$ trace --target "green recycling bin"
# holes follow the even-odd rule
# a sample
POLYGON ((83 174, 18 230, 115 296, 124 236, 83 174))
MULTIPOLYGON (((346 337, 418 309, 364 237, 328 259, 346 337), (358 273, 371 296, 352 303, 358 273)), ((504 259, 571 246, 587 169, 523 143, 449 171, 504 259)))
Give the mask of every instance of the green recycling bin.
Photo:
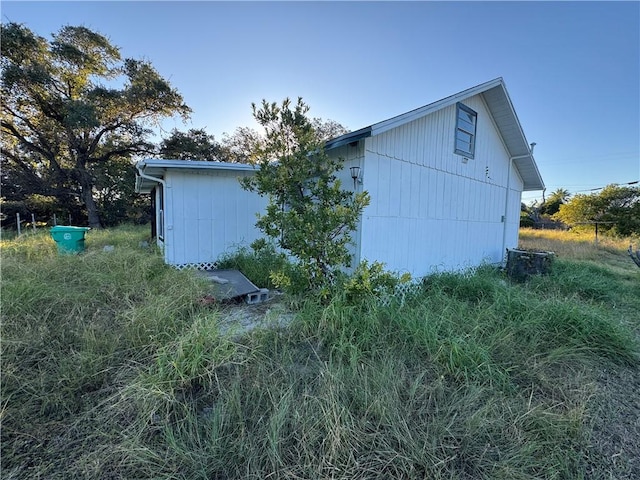
POLYGON ((85 248, 85 234, 91 228, 87 227, 63 226, 55 226, 50 229, 50 233, 54 241, 56 242, 59 254, 74 254, 81 253, 85 248))

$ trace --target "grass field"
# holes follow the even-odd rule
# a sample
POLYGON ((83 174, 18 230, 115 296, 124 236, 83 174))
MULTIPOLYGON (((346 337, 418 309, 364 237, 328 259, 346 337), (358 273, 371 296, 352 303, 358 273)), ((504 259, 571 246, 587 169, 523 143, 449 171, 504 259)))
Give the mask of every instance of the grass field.
POLYGON ((640 479, 640 343, 640 271, 625 254, 629 241, 600 241, 566 232, 521 231, 521 246, 558 253, 551 274, 514 284, 498 269, 483 266, 472 275, 443 274, 427 278, 414 293, 399 301, 381 302, 371 295, 350 296, 337 289, 329 299, 284 296, 279 302, 295 315, 288 328, 256 329, 243 335, 221 333, 227 309, 200 301, 207 293, 207 284, 193 274, 166 267, 156 249, 139 247, 149 230, 124 226, 110 231, 88 232, 86 254, 60 257, 46 233, 2 241, 2 479, 136 479, 259 479, 268 478, 349 479, 399 478, 422 479, 640 479), (113 252, 103 252, 103 245, 115 245, 113 252))

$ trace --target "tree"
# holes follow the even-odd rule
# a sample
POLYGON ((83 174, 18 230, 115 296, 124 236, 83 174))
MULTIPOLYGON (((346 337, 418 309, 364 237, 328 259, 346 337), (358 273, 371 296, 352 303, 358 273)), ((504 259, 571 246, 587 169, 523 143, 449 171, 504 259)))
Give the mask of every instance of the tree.
POLYGON ((635 234, 640 234, 640 187, 623 187, 615 185, 609 185, 600 192, 591 194, 578 194, 574 196, 565 204, 561 205, 559 210, 554 217, 568 224, 578 225, 584 223, 604 222, 600 225, 603 232, 609 231, 624 236, 635 234))
POLYGON ((119 49, 111 44, 107 38, 84 27, 64 26, 49 42, 18 23, 3 24, 1 36, 2 69, 1 84, 3 100, 1 110, 1 152, 12 173, 19 174, 22 188, 26 191, 68 200, 75 199, 86 209, 89 225, 95 228, 102 227, 94 190, 96 183, 92 171, 100 165, 138 154, 151 152, 154 148, 147 140, 151 126, 168 116, 180 115, 185 119, 190 112, 179 93, 169 85, 148 62, 131 59, 121 59, 119 49))
POLYGON ((149 199, 135 193, 135 178, 138 171, 128 157, 113 158, 110 162, 98 163, 91 165, 90 174, 95 181, 94 190, 94 197, 103 226, 114 226, 124 222, 144 223, 150 221, 152 213, 149 199))
POLYGON ((343 166, 340 160, 331 158, 324 152, 324 144, 307 115, 309 107, 299 98, 294 106, 288 98, 279 105, 263 101, 260 108, 253 104, 253 116, 266 132, 264 139, 255 153, 260 168, 254 176, 244 178, 242 184, 245 189, 269 196, 270 201, 265 213, 258 218, 257 226, 280 246, 298 258, 307 275, 310 287, 317 287, 330 280, 338 268, 349 265, 351 258, 347 247, 362 211, 369 201, 368 194, 343 190, 336 174, 343 166))
POLYGON ((315 131, 317 135, 319 141, 326 142, 332 139, 342 135, 348 133, 348 129, 347 129, 341 124, 331 119, 325 120, 317 117, 312 120, 312 124, 315 131))
POLYGON ((239 127, 230 135, 224 132, 221 147, 222 150, 221 155, 225 161, 232 163, 255 163, 253 156, 258 150, 263 140, 262 136, 255 130, 248 127, 239 127))
POLYGON ((163 139, 159 147, 159 154, 162 158, 186 160, 197 160, 220 161, 224 160, 221 145, 215 139, 213 135, 208 135, 204 129, 191 129, 184 133, 173 128, 170 137, 163 139))
MULTIPOLYGON (((224 133, 221 148, 221 156, 224 161, 232 163, 256 163, 255 152, 258 151, 264 139, 262 135, 257 131, 248 127, 238 127, 233 134, 224 133)), ((346 128, 339 123, 333 120, 324 120, 320 118, 312 118, 311 123, 318 141, 322 143, 348 132, 346 128)))
POLYGON ((552 215, 556 214, 559 210, 561 205, 565 204, 570 197, 569 191, 565 189, 559 188, 553 192, 545 202, 540 206, 539 213, 543 215, 552 215))
POLYGON ((534 211, 523 202, 521 202, 520 219, 519 226, 525 228, 530 228, 534 227, 535 223, 532 217, 534 211))

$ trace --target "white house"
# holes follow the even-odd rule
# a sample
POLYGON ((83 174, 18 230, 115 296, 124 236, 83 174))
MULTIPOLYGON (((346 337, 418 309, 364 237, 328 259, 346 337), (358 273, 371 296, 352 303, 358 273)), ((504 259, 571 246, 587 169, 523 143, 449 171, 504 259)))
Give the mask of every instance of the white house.
POLYGON ((247 246, 262 234, 255 226, 257 214, 265 209, 268 199, 242 189, 237 178, 253 174, 254 167, 249 165, 216 162, 152 159, 146 159, 137 163, 136 192, 151 194, 155 215, 152 225, 152 235, 163 250, 165 262, 178 267, 213 268, 216 260, 224 253, 233 250, 242 245, 247 246))
POLYGON ((544 184, 502 78, 498 78, 417 109, 334 139, 326 145, 331 154, 345 159, 344 181, 348 180, 351 167, 359 167, 356 188, 368 191, 372 201, 363 214, 354 251, 355 263, 364 259, 382 261, 390 269, 422 276, 437 270, 457 270, 485 263, 502 263, 506 249, 517 247, 521 198, 522 191, 543 190, 544 184))
MULTIPOLYGON (((521 196, 522 191, 543 190, 544 184, 502 78, 498 78, 420 108, 333 139, 325 145, 329 154, 343 159, 345 168, 340 172, 343 187, 369 191, 371 200, 354 235, 354 265, 363 260, 384 262, 389 270, 408 272, 417 277, 441 270, 458 270, 484 263, 503 263, 506 249, 517 247, 521 196)), ((208 266, 222 252, 242 242, 250 242, 259 235, 254 226, 256 213, 264 208, 267 201, 241 189, 235 177, 252 174, 250 166, 204 162, 145 160, 138 164, 139 175, 137 187, 138 192, 155 192, 158 238, 164 245, 166 262, 176 265, 190 264, 208 266)))

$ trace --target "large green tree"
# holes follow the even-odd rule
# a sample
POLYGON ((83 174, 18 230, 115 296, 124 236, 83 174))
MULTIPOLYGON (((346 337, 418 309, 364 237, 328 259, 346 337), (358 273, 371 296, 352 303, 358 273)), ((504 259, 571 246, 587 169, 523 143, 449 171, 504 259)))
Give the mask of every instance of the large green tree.
POLYGON ((300 97, 294 106, 288 98, 280 105, 263 101, 260 107, 253 105, 253 116, 265 131, 264 139, 258 146, 254 156, 260 168, 254 176, 244 178, 243 186, 247 189, 269 197, 270 201, 265 213, 258 218, 257 226, 281 247, 297 257, 307 273, 310 286, 316 288, 331 278, 337 269, 351 262, 348 245, 362 211, 369 201, 367 192, 357 193, 343 188, 336 174, 343 166, 340 160, 328 156, 324 150, 324 140, 307 116, 309 108, 300 97))
POLYGON ((181 95, 146 61, 121 58, 120 51, 105 37, 83 26, 64 26, 48 41, 21 24, 9 23, 2 26, 1 41, 2 92, 1 121, 1 153, 12 178, 20 182, 19 188, 24 192, 53 196, 65 202, 74 200, 84 207, 91 227, 98 227, 102 225, 95 193, 97 171, 109 170, 109 163, 152 151, 154 146, 148 142, 151 127, 165 117, 179 115, 186 118, 190 112, 181 95))
POLYGON ((577 225, 596 222, 602 222, 601 231, 608 231, 625 236, 635 234, 640 234, 640 187, 629 187, 613 185, 609 185, 597 193, 589 194, 576 194, 566 203, 561 205, 554 218, 571 225, 577 225))
POLYGON ((160 144, 158 153, 161 158, 187 160, 218 161, 225 161, 222 151, 222 146, 216 141, 214 136, 209 134, 203 129, 191 129, 185 132, 174 129, 168 138, 163 139, 160 144))

